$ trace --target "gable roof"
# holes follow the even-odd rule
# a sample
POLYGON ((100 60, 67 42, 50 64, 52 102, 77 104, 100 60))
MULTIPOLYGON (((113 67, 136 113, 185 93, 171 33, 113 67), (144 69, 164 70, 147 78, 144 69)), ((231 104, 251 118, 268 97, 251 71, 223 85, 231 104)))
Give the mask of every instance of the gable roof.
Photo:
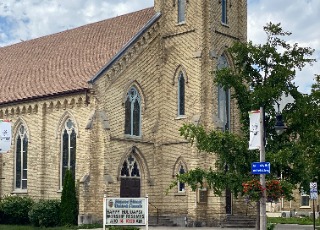
POLYGON ((66 93, 75 92, 88 89, 89 87, 88 81, 94 77, 121 51, 128 45, 145 26, 156 14, 152 7, 139 11, 83 26, 73 29, 8 46, 0 49, 0 104, 66 93))

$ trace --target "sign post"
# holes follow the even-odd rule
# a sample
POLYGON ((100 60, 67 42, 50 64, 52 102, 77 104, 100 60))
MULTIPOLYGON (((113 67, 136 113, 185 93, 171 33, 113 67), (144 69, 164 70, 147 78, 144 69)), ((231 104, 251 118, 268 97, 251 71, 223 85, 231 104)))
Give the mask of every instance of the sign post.
POLYGON ((147 230, 148 230, 148 195, 146 195, 146 198, 107 198, 105 194, 103 201, 103 229, 105 230, 107 225, 117 225, 130 226, 145 225, 147 230))
POLYGON ((315 200, 319 199, 318 198, 317 183, 318 182, 310 182, 310 198, 313 202, 313 229, 315 230, 315 200))

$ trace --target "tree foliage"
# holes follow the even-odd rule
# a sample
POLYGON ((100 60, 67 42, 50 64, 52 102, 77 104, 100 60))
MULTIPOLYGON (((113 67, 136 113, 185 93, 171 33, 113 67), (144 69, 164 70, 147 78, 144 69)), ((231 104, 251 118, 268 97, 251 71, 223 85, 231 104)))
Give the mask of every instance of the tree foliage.
POLYGON ((72 225, 76 225, 77 223, 78 209, 78 203, 76 195, 75 182, 73 178, 71 170, 67 170, 65 175, 63 189, 61 199, 61 206, 60 204, 61 209, 60 211, 61 217, 61 221, 62 225, 66 225, 67 226, 72 225))
POLYGON ((233 67, 215 71, 214 83, 233 90, 232 96, 235 100, 240 113, 240 119, 242 126, 241 134, 206 129, 206 127, 186 124, 180 129, 180 134, 197 147, 199 151, 207 152, 216 154, 217 160, 209 169, 197 168, 179 176, 178 179, 187 183, 194 189, 204 183, 218 195, 228 187, 235 195, 242 194, 243 190, 242 183, 258 177, 251 174, 251 163, 259 160, 259 151, 248 150, 249 136, 249 119, 248 112, 263 106, 267 115, 265 124, 266 136, 266 161, 270 162, 272 167, 271 174, 267 175, 267 179, 279 178, 281 174, 287 185, 285 198, 291 199, 292 184, 307 188, 310 181, 320 179, 320 174, 315 165, 320 163, 319 141, 319 99, 319 75, 316 83, 313 87, 311 95, 304 95, 298 91, 298 87, 293 82, 298 71, 308 64, 312 64, 315 60, 311 58, 314 50, 309 47, 300 47, 297 43, 289 44, 285 40, 291 33, 284 31, 279 24, 268 23, 264 28, 267 36, 266 43, 256 45, 251 42, 245 43, 235 43, 228 51, 233 59, 233 67), (284 134, 277 136, 274 128, 276 112, 273 105, 279 101, 283 94, 292 96, 296 101, 286 106, 282 113, 288 128, 284 134))

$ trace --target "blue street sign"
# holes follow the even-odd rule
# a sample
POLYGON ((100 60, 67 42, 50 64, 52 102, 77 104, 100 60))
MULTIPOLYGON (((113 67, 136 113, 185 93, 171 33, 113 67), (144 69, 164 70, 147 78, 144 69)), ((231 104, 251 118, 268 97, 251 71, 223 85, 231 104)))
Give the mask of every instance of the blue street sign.
POLYGON ((251 163, 251 173, 254 174, 270 174, 270 162, 255 162, 251 163))

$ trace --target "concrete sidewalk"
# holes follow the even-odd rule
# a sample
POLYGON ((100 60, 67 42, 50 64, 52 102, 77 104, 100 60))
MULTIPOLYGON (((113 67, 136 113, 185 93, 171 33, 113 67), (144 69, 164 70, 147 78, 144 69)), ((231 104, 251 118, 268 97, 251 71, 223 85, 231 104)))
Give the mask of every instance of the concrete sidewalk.
MULTIPOLYGON (((253 230, 256 228, 232 228, 212 227, 181 227, 163 226, 150 226, 149 225, 148 230, 253 230)), ((311 225, 305 225, 287 224, 277 224, 275 230, 313 230, 313 226, 311 225)), ((146 230, 146 228, 145 226, 141 226, 140 229, 142 230, 146 230)), ((103 228, 98 228, 96 229, 92 229, 95 230, 103 230, 103 228)))

